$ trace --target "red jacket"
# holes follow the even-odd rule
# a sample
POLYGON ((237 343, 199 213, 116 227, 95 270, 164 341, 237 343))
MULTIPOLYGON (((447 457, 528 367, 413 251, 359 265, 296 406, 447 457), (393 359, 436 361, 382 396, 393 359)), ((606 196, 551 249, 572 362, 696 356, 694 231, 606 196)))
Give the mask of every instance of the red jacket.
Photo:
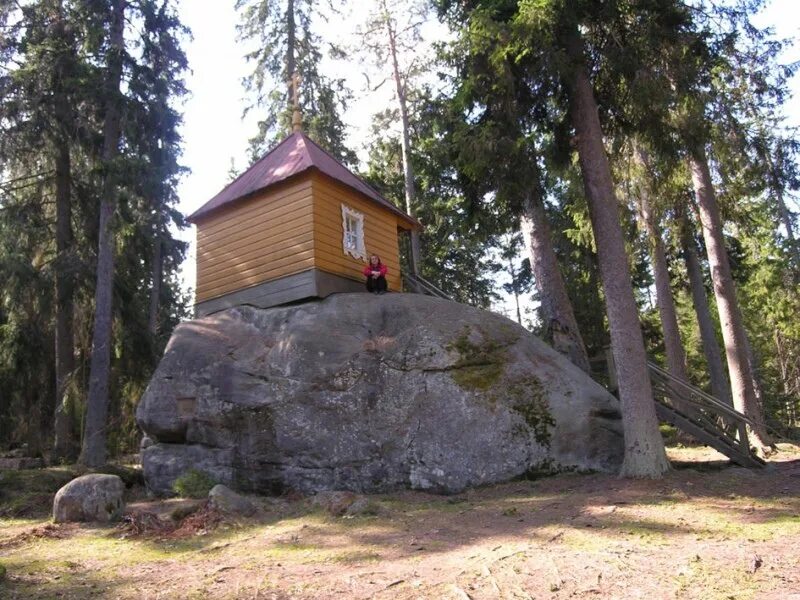
POLYGON ((380 276, 386 276, 388 270, 386 266, 381 262, 377 267, 377 269, 368 263, 363 270, 364 277, 370 277, 373 270, 377 270, 380 272, 380 276))

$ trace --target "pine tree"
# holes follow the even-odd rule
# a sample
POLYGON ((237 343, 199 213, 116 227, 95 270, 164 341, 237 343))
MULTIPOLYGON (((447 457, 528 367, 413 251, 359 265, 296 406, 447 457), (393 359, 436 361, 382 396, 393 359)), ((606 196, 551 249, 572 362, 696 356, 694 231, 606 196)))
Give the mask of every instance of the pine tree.
POLYGON ((137 438, 131 408, 153 368, 155 358, 174 324, 184 315, 186 302, 175 276, 186 247, 172 238, 169 227, 184 222, 175 208, 176 195, 179 117, 171 106, 182 90, 180 71, 186 67, 176 36, 181 29, 169 0, 142 0, 129 7, 131 20, 144 26, 128 38, 124 56, 125 94, 118 94, 125 118, 120 124, 121 151, 110 170, 100 167, 106 99, 102 81, 107 80, 108 4, 41 0, 1 15, 9 18, 0 46, 1 118, 5 132, 0 138, 0 160, 3 183, 0 187, 0 225, 4 244, 0 245, 0 266, 5 282, 0 302, 0 383, 10 404, 0 409, 0 428, 10 427, 11 439, 29 438, 46 451, 52 438, 54 459, 69 459, 85 397, 93 306, 95 252, 99 239, 99 199, 105 175, 111 173, 118 191, 113 232, 115 260, 110 342, 115 350, 109 360, 107 404, 111 411, 103 426, 112 449, 133 447, 137 438), (151 293, 142 283, 151 280, 156 241, 162 252, 158 319, 161 325, 157 339, 146 335, 151 293), (14 426, 15 413, 35 415, 14 426))
POLYGON ((652 198, 651 183, 645 179, 653 170, 649 155, 639 143, 634 149, 635 159, 640 170, 642 179, 637 190, 640 221, 647 235, 655 282, 657 302, 664 340, 668 371, 674 377, 685 382, 689 381, 686 364, 686 356, 681 338, 671 283, 664 242, 661 236, 660 218, 652 198))
MULTIPOLYGON (((146 368, 136 367, 136 355, 132 356, 123 375, 114 375, 118 386, 134 377, 146 380, 157 353, 156 340, 146 334, 151 317, 152 291, 142 290, 135 282, 146 280, 155 272, 163 277, 163 263, 142 264, 141 255, 157 255, 163 262, 165 245, 173 264, 169 272, 174 272, 185 251, 185 244, 174 242, 166 229, 171 221, 180 227, 184 221, 171 206, 176 202, 175 186, 181 170, 177 163, 178 116, 170 106, 170 100, 183 92, 180 74, 186 67, 186 60, 179 48, 177 38, 181 29, 169 2, 143 2, 137 7, 144 25, 139 38, 140 56, 128 56, 130 75, 127 93, 115 99, 121 106, 105 113, 104 130, 109 139, 125 139, 127 152, 117 160, 126 167, 125 173, 112 169, 104 173, 103 191, 125 191, 119 196, 101 204, 100 245, 91 374, 82 460, 91 466, 97 466, 105 460, 106 428, 109 424, 108 409, 114 399, 116 412, 121 412, 120 399, 109 397, 110 361, 102 351, 98 357, 96 350, 112 340, 111 281, 120 296, 119 321, 128 325, 121 333, 134 340, 144 335, 145 343, 130 343, 129 346, 147 348, 142 361, 146 368), (114 268, 113 253, 103 254, 104 231, 108 232, 107 242, 115 239, 120 250, 118 265, 114 268), (116 130, 113 122, 123 109, 127 116, 125 129, 116 130), (124 226, 113 229, 109 219, 113 213, 124 226), (101 268, 110 263, 111 278, 107 281, 101 268), (101 293, 104 307, 103 321, 98 321, 101 293), (101 369, 95 380, 95 364, 101 369)), ((103 164, 117 157, 110 157, 104 142, 103 164)), ((118 66, 114 64, 106 73, 116 76, 118 66)), ((115 100, 108 80, 109 89, 106 101, 115 100)), ((127 422, 132 423, 132 408, 128 407, 127 422)), ((111 47, 124 49, 117 38, 111 47)), ((158 281, 159 300, 163 281, 158 281)))
POLYGON ((450 144, 455 148, 462 179, 472 187, 476 196, 494 195, 492 210, 505 214, 506 219, 496 219, 498 226, 519 228, 523 235, 540 302, 539 316, 551 341, 555 330, 562 341, 558 346, 582 370, 589 372, 588 356, 554 249, 551 231, 544 205, 546 176, 539 164, 543 156, 553 153, 549 132, 554 123, 539 109, 551 90, 547 85, 540 86, 526 83, 536 79, 525 71, 539 68, 536 60, 530 62, 522 58, 510 59, 507 47, 496 44, 494 40, 503 37, 502 25, 489 20, 475 19, 473 26, 451 52, 456 72, 451 110, 461 118, 449 125, 454 131, 450 144))
POLYGON ((52 21, 50 38, 55 45, 54 67, 52 77, 54 130, 55 134, 53 142, 56 213, 56 262, 55 271, 56 303, 55 349, 56 359, 56 397, 54 454, 57 458, 74 456, 75 444, 68 393, 69 381, 75 367, 73 322, 74 302, 74 278, 73 251, 74 237, 72 229, 72 180, 70 131, 74 126, 69 80, 77 60, 74 40, 68 31, 67 18, 61 2, 57 2, 52 8, 52 21))
MULTIPOLYGON (((420 111, 420 118, 416 119, 414 136, 417 143, 412 147, 411 158, 417 178, 418 191, 426 202, 420 204, 417 216, 426 224, 421 241, 426 250, 422 258, 421 269, 422 275, 456 301, 487 309, 495 298, 488 252, 495 245, 494 228, 488 225, 485 219, 476 218, 472 199, 465 192, 454 164, 450 146, 441 136, 444 108, 435 100, 427 98, 422 102, 427 107, 420 111)), ((402 207, 404 200, 404 176, 399 139, 385 137, 386 124, 397 119, 397 110, 391 110, 375 115, 368 167, 365 178, 398 207, 402 207)))
MULTIPOLYGON (((83 100, 79 87, 87 69, 78 55, 74 10, 59 0, 42 0, 24 5, 17 14, 19 18, 4 39, 8 57, 17 68, 8 70, 9 75, 3 78, 4 102, 0 111, 8 126, 5 132, 3 150, 5 164, 12 173, 29 165, 35 165, 47 174, 48 189, 52 184, 54 209, 55 256, 48 268, 52 271, 55 290, 55 392, 53 400, 36 409, 43 415, 42 426, 48 428, 54 412, 55 442, 55 457, 61 458, 73 455, 76 443, 73 426, 73 398, 69 392, 75 369, 73 319, 74 312, 75 278, 79 269, 72 226, 73 202, 73 178, 72 157, 82 126, 73 109, 83 100)), ((26 186, 15 186, 10 192, 26 190, 26 186)))
POLYGON ((750 418, 755 425, 749 432, 753 444, 763 452, 772 444, 766 432, 761 408, 757 403, 753 382, 752 366, 747 353, 748 344, 723 237, 722 221, 704 149, 696 146, 690 154, 690 165, 700 219, 706 247, 726 352, 734 406, 738 410, 750 418))
POLYGON ((586 372, 590 370, 588 357, 585 345, 553 246, 550 227, 542 199, 543 191, 539 185, 534 185, 524 198, 522 213, 520 217, 521 227, 538 290, 542 320, 551 340, 556 328, 567 343, 558 349, 565 351, 572 362, 586 372))
MULTIPOLYGON (((421 60, 418 51, 421 40, 420 29, 427 14, 427 7, 419 2, 409 2, 405 0, 375 0, 373 8, 360 32, 359 38, 363 43, 361 47, 376 67, 383 70, 384 65, 388 65, 388 77, 393 83, 400 123, 400 135, 404 183, 404 207, 407 214, 414 216, 416 212, 417 196, 416 185, 411 155, 411 148, 410 81, 419 74, 421 60), (412 61, 402 64, 403 59, 413 53, 415 57, 412 61)), ((418 276, 421 262, 420 235, 416 229, 410 233, 410 263, 412 272, 418 276)))
POLYGON ((513 233, 500 236, 498 247, 499 252, 498 259, 491 267, 498 273, 503 272, 508 276, 508 281, 502 284, 503 291, 514 298, 516 319, 519 324, 523 325, 520 297, 531 289, 533 282, 530 261, 525 259, 517 263, 523 244, 523 238, 521 233, 513 233))
POLYGON ((694 309, 700 332, 701 341, 709 375, 712 395, 726 403, 733 406, 730 394, 730 386, 722 359, 722 355, 717 338, 716 329, 711 316, 702 268, 698 255, 696 241, 693 233, 693 229, 688 222, 685 207, 678 206, 678 224, 682 254, 685 262, 694 309))

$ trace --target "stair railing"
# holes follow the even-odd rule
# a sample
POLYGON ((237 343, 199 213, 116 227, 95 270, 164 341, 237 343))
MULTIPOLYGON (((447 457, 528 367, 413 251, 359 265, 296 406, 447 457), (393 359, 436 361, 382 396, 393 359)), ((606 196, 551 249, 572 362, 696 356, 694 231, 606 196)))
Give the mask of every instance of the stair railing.
POLYGON ((419 275, 414 275, 405 271, 401 271, 401 275, 408 287, 419 293, 433 296, 448 300, 452 300, 449 295, 433 284, 419 275))
POLYGON ((648 361, 648 367, 656 401, 666 406, 677 415, 679 419, 687 419, 710 436, 721 438, 721 442, 747 458, 746 462, 763 464, 762 460, 753 453, 749 445, 747 434, 747 426, 755 426, 752 420, 732 407, 689 383, 675 377, 654 363, 648 361))

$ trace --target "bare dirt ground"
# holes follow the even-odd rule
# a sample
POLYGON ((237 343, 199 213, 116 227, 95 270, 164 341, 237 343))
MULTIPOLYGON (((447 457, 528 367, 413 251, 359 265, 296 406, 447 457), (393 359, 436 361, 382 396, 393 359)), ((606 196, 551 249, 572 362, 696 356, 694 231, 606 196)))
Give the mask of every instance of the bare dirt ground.
MULTIPOLYGON (((172 526, 161 529, 141 517, 117 526, 53 525, 44 514, 0 520, 0 562, 8 571, 0 587, 0 598, 260 598, 433 599, 578 598, 658 599, 663 598, 800 600, 800 449, 782 444, 780 453, 760 472, 729 466, 722 456, 707 448, 671 448, 669 454, 678 467, 661 481, 633 481, 600 474, 567 474, 482 488, 449 498, 410 491, 373 497, 377 514, 334 518, 302 498, 263 500, 264 510, 257 518, 233 523, 206 509, 187 517, 177 530, 172 526)), ((186 501, 134 502, 128 509, 139 515, 144 511, 165 515, 186 501)))

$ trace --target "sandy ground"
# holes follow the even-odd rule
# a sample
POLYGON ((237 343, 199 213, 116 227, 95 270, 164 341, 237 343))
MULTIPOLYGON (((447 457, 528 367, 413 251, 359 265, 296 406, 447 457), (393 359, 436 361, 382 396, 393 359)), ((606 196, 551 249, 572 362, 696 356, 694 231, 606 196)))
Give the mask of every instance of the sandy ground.
MULTIPOLYGON (((44 516, 3 520, 0 524, 0 562, 8 571, 0 587, 0 598, 257 598, 494 599, 517 598, 663 598, 800 600, 800 451, 786 444, 767 468, 756 472, 728 465, 722 456, 707 448, 669 449, 677 468, 661 481, 633 481, 600 474, 567 474, 488 487, 447 498, 412 491, 372 497, 376 514, 335 518, 300 498, 263 500, 264 511, 252 519, 233 522, 203 508, 174 532, 142 521, 115 526, 51 525, 44 516)), ((139 500, 128 507, 133 513, 149 512, 166 517, 181 501, 149 502, 139 500)))

